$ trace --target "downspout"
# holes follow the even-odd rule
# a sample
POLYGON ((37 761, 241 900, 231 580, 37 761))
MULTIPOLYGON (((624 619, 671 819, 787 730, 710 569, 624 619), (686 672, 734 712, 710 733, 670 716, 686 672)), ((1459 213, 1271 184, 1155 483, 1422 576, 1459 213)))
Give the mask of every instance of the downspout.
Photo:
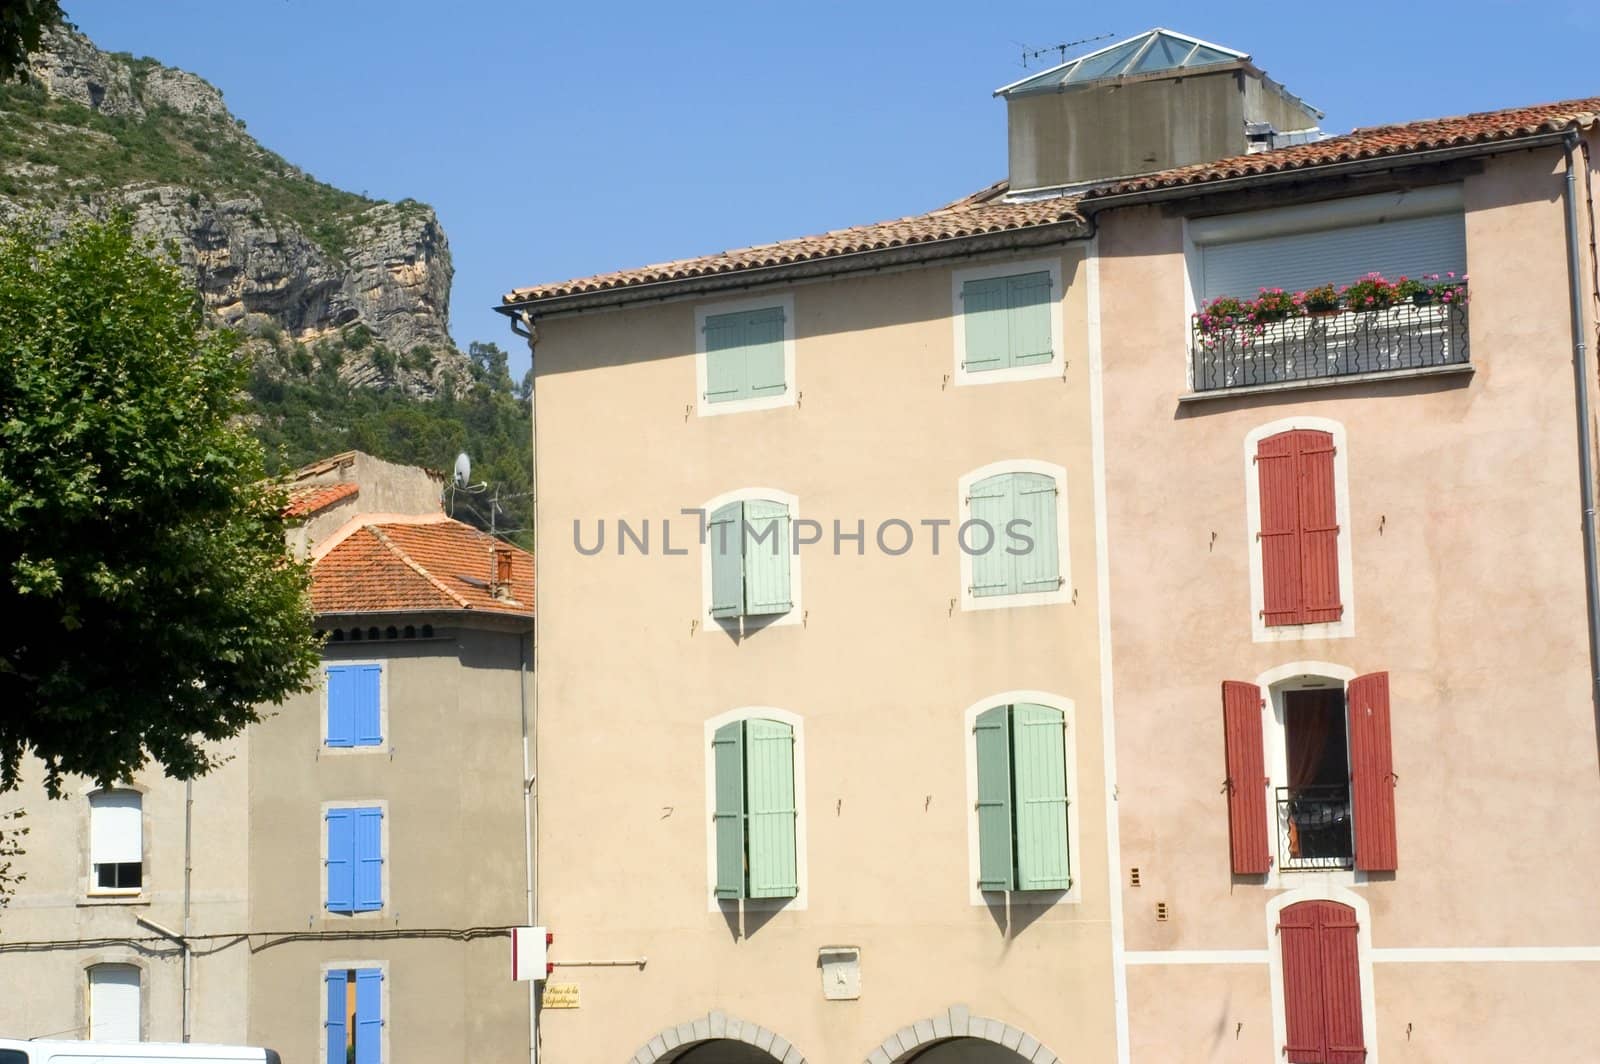
POLYGON ((1573 362, 1579 435, 1579 470, 1591 678, 1591 695, 1593 699, 1598 741, 1600 737, 1600 576, 1597 572, 1595 528, 1596 516, 1592 461, 1592 441, 1586 359, 1587 350, 1583 319, 1583 290, 1577 197, 1575 152, 1582 140, 1578 130, 1570 130, 1563 139, 1565 158, 1565 194, 1571 327, 1573 339, 1573 362))
POLYGON ((182 919, 182 952, 181 1041, 186 1044, 191 1041, 192 954, 188 941, 191 930, 192 832, 193 781, 185 781, 184 802, 184 853, 182 919))
MULTIPOLYGON (((536 376, 533 372, 536 337, 531 312, 523 311, 509 317, 512 331, 527 340, 530 355, 529 388, 531 455, 530 503, 535 533, 534 552, 533 626, 525 640, 521 671, 523 762, 523 796, 525 827, 526 906, 528 926, 538 926, 537 860, 538 794, 538 635, 541 624, 538 608, 539 570, 538 509, 539 505, 536 376), (534 675, 531 687, 526 680, 530 666, 534 675), (527 329, 517 327, 525 320, 527 329)), ((529 1064, 537 1064, 539 1047, 539 980, 529 980, 529 1064)))

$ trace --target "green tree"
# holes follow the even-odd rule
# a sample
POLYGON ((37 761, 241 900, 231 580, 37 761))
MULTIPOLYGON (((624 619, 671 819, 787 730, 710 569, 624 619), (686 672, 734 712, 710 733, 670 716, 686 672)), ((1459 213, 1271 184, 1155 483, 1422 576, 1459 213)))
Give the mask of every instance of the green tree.
POLYGON ((192 778, 214 766, 205 743, 231 737, 258 718, 256 708, 305 688, 319 661, 308 597, 309 569, 285 553, 282 491, 266 482, 261 448, 239 421, 245 373, 231 332, 206 330, 198 301, 171 259, 133 236, 126 216, 105 224, 79 222, 54 241, 35 222, 0 232, 0 708, 0 791, 16 786, 21 760, 30 753, 44 761, 48 791, 57 795, 66 772, 113 783, 152 760, 175 778, 192 778))
POLYGON ((39 49, 43 32, 63 23, 64 16, 58 0, 0 0, 0 82, 27 77, 27 55, 39 49))

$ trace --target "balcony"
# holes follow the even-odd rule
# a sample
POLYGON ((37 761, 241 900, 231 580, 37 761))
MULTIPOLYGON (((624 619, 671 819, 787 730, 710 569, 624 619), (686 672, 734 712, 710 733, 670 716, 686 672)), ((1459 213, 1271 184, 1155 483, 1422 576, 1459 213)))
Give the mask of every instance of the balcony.
POLYGON ((1469 365, 1468 305, 1465 300, 1420 305, 1410 302, 1375 310, 1340 309, 1250 326, 1238 326, 1203 335, 1197 331, 1193 355, 1193 391, 1199 393, 1377 374, 1436 369, 1469 365))
POLYGON ((1350 791, 1347 784, 1277 788, 1278 868, 1284 872, 1353 868, 1353 845, 1350 791))

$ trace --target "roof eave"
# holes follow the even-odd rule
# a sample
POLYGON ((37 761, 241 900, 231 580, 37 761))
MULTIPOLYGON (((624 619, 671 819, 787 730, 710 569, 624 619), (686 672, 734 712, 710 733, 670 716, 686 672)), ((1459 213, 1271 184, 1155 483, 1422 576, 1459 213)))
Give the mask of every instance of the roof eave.
POLYGON ((700 294, 871 271, 1016 248, 1031 247, 1089 238, 1091 229, 1079 218, 988 232, 800 260, 794 262, 729 270, 688 277, 543 297, 505 299, 492 309, 509 317, 528 310, 544 315, 617 307, 633 303, 665 301, 700 294))

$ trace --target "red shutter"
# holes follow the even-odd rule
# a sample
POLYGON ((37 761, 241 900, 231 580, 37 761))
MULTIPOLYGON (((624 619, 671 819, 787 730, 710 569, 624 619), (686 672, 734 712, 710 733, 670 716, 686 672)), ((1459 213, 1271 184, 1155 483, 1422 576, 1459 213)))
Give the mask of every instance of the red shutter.
POLYGON ((1267 626, 1303 624, 1302 570, 1298 480, 1295 432, 1278 433, 1259 442, 1256 456, 1259 486, 1260 541, 1262 556, 1263 601, 1262 617, 1267 626))
POLYGON ((1266 778, 1264 764, 1260 688, 1253 684, 1226 680, 1222 685, 1224 717, 1226 777, 1232 869, 1235 874, 1264 874, 1270 869, 1270 849, 1267 837, 1266 778))
POLYGON ((1397 853, 1394 794, 1396 781, 1393 769, 1390 729, 1389 677, 1385 671, 1356 677, 1347 686, 1347 708, 1352 808, 1354 823, 1356 868, 1369 871, 1391 871, 1397 869, 1397 853))
POLYGON ((1342 615, 1339 581, 1338 552, 1338 524, 1334 470, 1335 450, 1331 433, 1297 429, 1294 434, 1298 455, 1302 579, 1303 623, 1337 622, 1342 615))
POLYGON ((1359 929, 1352 908, 1331 901, 1309 901, 1286 907, 1280 914, 1278 929, 1283 966, 1286 1031, 1285 1055, 1289 1064, 1361 1064, 1365 1061, 1357 938, 1359 929))

